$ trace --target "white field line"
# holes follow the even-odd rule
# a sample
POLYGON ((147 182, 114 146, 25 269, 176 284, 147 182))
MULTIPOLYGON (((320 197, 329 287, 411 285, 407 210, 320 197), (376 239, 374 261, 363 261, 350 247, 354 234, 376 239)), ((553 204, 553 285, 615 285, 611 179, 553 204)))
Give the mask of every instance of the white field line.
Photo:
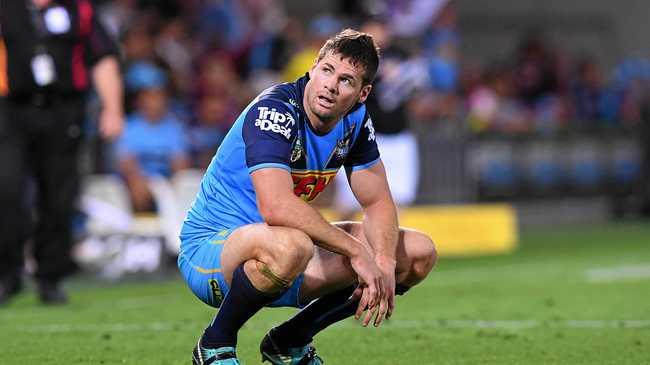
POLYGON ((611 282, 627 280, 650 279, 650 264, 642 264, 638 265, 629 265, 606 268, 596 268, 588 270, 586 272, 587 281, 592 282, 611 282))
MULTIPOLYGON (((478 329, 519 330, 542 328, 569 329, 650 329, 650 320, 577 320, 572 320, 444 320, 391 320, 385 323, 385 328, 406 329, 478 329)), ((148 332, 177 331, 184 326, 176 322, 153 322, 140 324, 128 323, 82 324, 50 324, 23 326, 5 329, 14 332, 41 333, 65 333, 80 332, 85 333, 90 332, 94 333, 111 332, 148 332)), ((246 325, 246 328, 255 329, 265 329, 273 327, 274 323, 257 323, 246 325)), ((335 325, 334 328, 356 328, 361 326, 353 321, 345 321, 335 325)))

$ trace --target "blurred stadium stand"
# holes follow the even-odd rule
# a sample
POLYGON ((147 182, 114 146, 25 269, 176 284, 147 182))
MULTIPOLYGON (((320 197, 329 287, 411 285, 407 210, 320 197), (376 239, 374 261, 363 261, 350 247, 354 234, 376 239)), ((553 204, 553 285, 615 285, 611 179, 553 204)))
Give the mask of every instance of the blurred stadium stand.
MULTIPOLYGON (((282 80, 288 65, 308 64, 314 45, 342 26, 358 27, 367 19, 385 19, 397 37, 394 42, 408 57, 399 69, 408 74, 410 128, 418 138, 420 169, 416 205, 507 202, 516 208, 519 224, 555 224, 559 222, 597 222, 609 219, 612 213, 621 216, 641 213, 649 192, 650 138, 647 134, 650 116, 642 113, 643 104, 650 105, 650 57, 648 45, 650 3, 644 0, 627 0, 614 5, 606 0, 578 0, 572 1, 498 0, 487 3, 467 0, 349 1, 250 0, 213 2, 169 1, 100 1, 103 18, 123 46, 125 73, 135 80, 142 79, 137 66, 143 62, 156 66, 169 79, 167 108, 187 129, 192 169, 166 178, 151 178, 150 189, 155 201, 153 212, 133 212, 123 182, 117 177, 112 147, 101 144, 89 122, 88 154, 83 165, 88 175, 82 207, 87 216, 86 237, 149 237, 159 241, 159 251, 174 254, 178 248, 178 228, 196 193, 204 168, 239 111, 262 89, 282 80), (110 219, 102 219, 96 212, 113 212, 110 219), (395 19, 409 19, 403 24, 395 24, 395 19)), ((127 87, 127 110, 136 110, 137 89, 127 87)))

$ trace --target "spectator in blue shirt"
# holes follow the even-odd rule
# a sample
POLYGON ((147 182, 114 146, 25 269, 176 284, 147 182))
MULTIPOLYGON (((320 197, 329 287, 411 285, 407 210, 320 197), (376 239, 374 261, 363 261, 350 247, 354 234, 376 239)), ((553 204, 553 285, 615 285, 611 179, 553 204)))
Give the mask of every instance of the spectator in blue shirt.
POLYGON ((165 74, 161 70, 150 64, 142 63, 131 68, 125 77, 127 87, 136 90, 136 109, 128 118, 124 132, 116 145, 116 154, 117 170, 124 178, 128 186, 133 206, 136 211, 150 211, 154 209, 153 199, 149 189, 147 179, 154 176, 170 177, 174 173, 189 166, 187 138, 185 129, 181 121, 170 112, 166 86, 167 80, 165 74))

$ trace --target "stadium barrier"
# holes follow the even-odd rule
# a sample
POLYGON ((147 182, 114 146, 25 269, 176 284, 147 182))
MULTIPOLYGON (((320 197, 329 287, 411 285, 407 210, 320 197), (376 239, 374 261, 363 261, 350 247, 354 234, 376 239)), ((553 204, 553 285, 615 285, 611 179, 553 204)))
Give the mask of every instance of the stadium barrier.
POLYGON ((202 171, 191 169, 176 173, 171 179, 151 178, 148 182, 158 210, 156 213, 133 213, 127 188, 122 179, 113 175, 89 175, 83 179, 80 209, 83 214, 83 223, 77 236, 78 242, 74 251, 75 258, 86 270, 97 272, 100 276, 110 279, 117 279, 125 274, 154 272, 160 269, 165 257, 178 255, 180 245, 179 236, 182 223, 198 191, 203 174, 202 171))

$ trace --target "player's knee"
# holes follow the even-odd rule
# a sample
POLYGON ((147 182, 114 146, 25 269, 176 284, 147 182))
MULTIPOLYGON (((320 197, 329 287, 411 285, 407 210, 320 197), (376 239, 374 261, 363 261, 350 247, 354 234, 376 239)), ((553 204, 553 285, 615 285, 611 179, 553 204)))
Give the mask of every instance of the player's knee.
POLYGON ((414 248, 413 246, 412 269, 412 274, 416 279, 421 280, 425 278, 433 268, 437 261, 437 253, 434 242, 426 235, 422 234, 418 234, 417 237, 413 242, 414 248))
POLYGON ((300 268, 303 271, 307 264, 314 254, 314 246, 313 242, 309 236, 303 232, 295 229, 291 229, 285 232, 284 236, 278 243, 277 247, 274 247, 273 255, 281 266, 300 268))

